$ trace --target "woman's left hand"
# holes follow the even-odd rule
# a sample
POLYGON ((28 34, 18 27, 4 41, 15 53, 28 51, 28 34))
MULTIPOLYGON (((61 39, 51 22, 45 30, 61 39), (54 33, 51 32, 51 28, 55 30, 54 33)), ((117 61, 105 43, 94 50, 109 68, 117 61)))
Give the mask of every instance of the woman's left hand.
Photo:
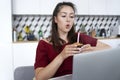
POLYGON ((82 52, 88 52, 93 50, 90 44, 86 44, 84 45, 80 48, 81 53, 82 52))

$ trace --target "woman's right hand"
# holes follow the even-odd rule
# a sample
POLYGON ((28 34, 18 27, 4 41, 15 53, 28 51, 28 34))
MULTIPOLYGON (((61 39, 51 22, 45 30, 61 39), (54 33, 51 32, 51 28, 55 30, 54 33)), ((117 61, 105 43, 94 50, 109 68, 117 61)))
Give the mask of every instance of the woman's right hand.
POLYGON ((77 45, 73 44, 69 44, 71 45, 66 45, 65 47, 60 54, 64 60, 65 59, 69 57, 69 56, 73 56, 74 54, 79 53, 81 52, 81 48, 78 48, 77 45))

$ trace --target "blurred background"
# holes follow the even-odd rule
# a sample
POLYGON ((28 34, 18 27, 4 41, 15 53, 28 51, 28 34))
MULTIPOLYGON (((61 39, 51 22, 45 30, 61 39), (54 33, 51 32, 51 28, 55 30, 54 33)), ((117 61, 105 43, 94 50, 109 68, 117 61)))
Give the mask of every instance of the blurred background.
POLYGON ((70 1, 74 3, 76 5, 77 11, 75 18, 75 22, 74 23, 76 32, 80 31, 90 36, 94 37, 103 42, 109 44, 113 48, 120 47, 120 8, 119 6, 120 0, 33 0, 1 0, 0 3, 0 11, 1 9, 0 18, 1 29, 0 34, 1 35, 0 42, 0 76, 1 80, 14 80, 14 73, 16 69, 16 68, 26 66, 33 66, 35 57, 37 44, 40 39, 48 37, 50 34, 51 18, 53 10, 58 2, 65 1, 70 1))

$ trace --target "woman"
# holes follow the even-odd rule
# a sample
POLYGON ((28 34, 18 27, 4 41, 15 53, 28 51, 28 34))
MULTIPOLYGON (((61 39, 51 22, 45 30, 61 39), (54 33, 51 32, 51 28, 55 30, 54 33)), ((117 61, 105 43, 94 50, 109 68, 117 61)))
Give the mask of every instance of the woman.
POLYGON ((77 53, 81 53, 83 52, 99 50, 107 48, 109 48, 109 46, 100 42, 97 41, 97 39, 91 37, 81 33, 80 36, 80 40, 79 38, 80 43, 85 44, 80 48, 76 46, 78 45, 74 44, 77 40, 77 33, 75 33, 74 26, 75 8, 73 4, 69 2, 61 2, 63 3, 58 3, 55 9, 54 10, 52 18, 52 27, 51 36, 46 39, 41 39, 37 47, 36 55, 36 59, 34 67, 35 67, 35 76, 36 80, 47 80, 52 77, 55 77, 64 75, 68 74, 72 74, 72 65, 73 55, 77 53))

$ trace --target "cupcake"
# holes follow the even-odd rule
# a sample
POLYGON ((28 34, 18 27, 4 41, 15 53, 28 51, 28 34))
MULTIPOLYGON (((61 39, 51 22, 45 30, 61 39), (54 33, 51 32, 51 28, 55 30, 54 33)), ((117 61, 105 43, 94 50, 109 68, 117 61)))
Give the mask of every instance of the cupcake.
POLYGON ((81 43, 77 43, 77 42, 73 44, 77 45, 77 47, 82 47, 84 45, 81 43))

